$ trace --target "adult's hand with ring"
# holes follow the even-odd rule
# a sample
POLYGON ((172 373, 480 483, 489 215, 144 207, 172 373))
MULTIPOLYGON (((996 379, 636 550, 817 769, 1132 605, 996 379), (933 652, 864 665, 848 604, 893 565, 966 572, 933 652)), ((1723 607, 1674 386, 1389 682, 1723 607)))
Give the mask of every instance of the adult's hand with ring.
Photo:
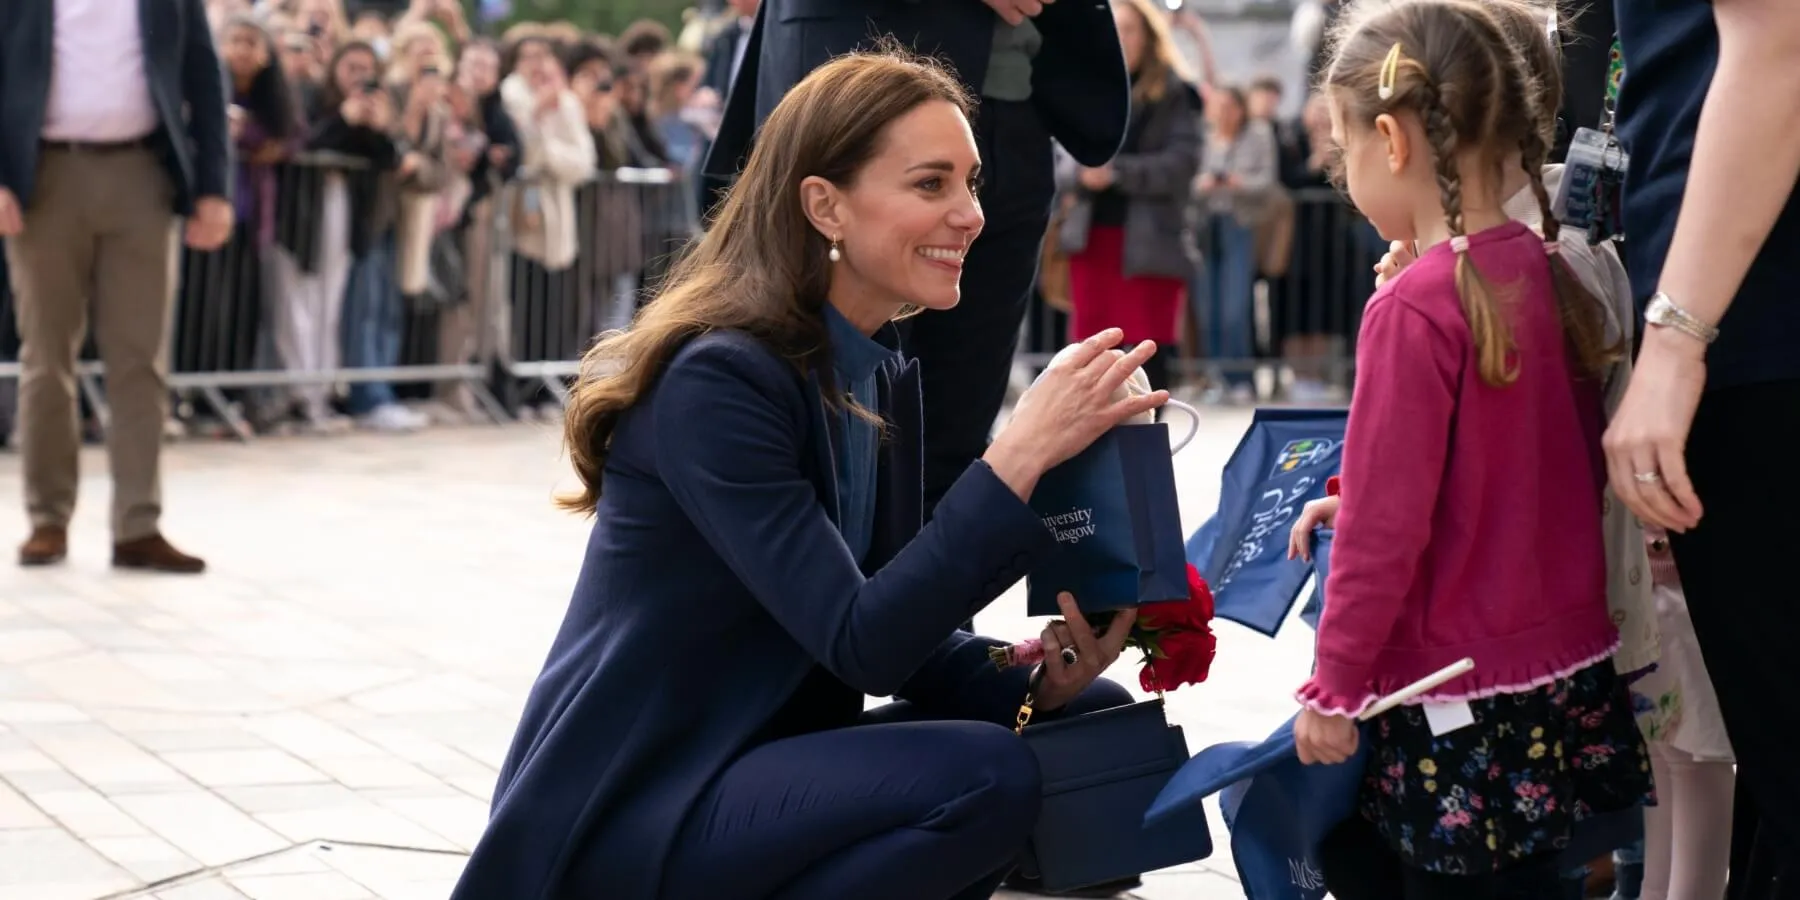
POLYGON ((1039 712, 1059 709, 1074 699, 1118 659, 1137 617, 1135 609, 1118 610, 1104 634, 1097 635, 1083 616, 1073 596, 1065 591, 1057 597, 1064 620, 1050 622, 1042 632, 1045 674, 1036 694, 1034 706, 1039 712), (1067 662, 1066 650, 1074 650, 1074 663, 1067 662))
POLYGON ((1685 463, 1685 447, 1707 378, 1703 343, 1667 329, 1653 328, 1648 331, 1624 397, 1607 430, 1604 440, 1609 480, 1615 493, 1643 522, 1680 534, 1698 525, 1704 510, 1689 478, 1685 463))
POLYGON ((1020 498, 1029 499, 1040 475, 1084 450, 1109 429, 1145 411, 1161 406, 1169 398, 1166 390, 1114 399, 1119 387, 1157 351, 1154 342, 1144 341, 1125 353, 1116 349, 1124 334, 1114 327, 1078 343, 1073 350, 1060 354, 1019 400, 1010 419, 982 458, 1020 498))

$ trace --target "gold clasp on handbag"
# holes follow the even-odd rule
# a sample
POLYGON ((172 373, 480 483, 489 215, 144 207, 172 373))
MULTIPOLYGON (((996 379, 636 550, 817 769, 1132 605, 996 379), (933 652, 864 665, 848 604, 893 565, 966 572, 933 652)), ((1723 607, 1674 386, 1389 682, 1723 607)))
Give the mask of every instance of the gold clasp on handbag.
POLYGON ((1040 663, 1033 671, 1029 678, 1026 692, 1016 717, 1015 734, 1022 734, 1023 730, 1030 721, 1034 712, 1035 695, 1040 688, 1047 669, 1040 663))

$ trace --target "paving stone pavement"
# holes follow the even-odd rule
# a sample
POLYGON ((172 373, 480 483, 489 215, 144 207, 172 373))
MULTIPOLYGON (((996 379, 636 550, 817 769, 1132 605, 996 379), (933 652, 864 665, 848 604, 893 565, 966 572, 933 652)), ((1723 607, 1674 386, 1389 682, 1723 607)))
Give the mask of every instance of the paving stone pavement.
MULTIPOLYGON (((69 562, 51 569, 22 570, 11 565, 12 548, 25 537, 18 458, 0 453, 0 721, 0 900, 366 900, 444 900, 484 821, 488 799, 520 706, 561 617, 589 527, 549 502, 571 483, 553 431, 539 425, 380 436, 174 444, 165 455, 166 533, 181 546, 208 557, 212 568, 198 579, 110 571, 105 457, 89 449, 69 562)), ((1310 633, 1296 625, 1274 641, 1224 623, 1211 683, 1170 694, 1171 713, 1192 747, 1262 735, 1292 712, 1290 693, 1307 672, 1310 633)), ((1200 438, 1177 458, 1184 520, 1195 528, 1215 504, 1218 472, 1248 421, 1246 414, 1208 412, 1200 438)), ((1217 823, 1219 851, 1207 861, 1147 876, 1142 900, 1241 898, 1217 823)), ((1017 588, 977 619, 982 631, 1015 640, 1035 633, 1017 588)), ((1136 668, 1125 661, 1111 675, 1136 690, 1136 668)))

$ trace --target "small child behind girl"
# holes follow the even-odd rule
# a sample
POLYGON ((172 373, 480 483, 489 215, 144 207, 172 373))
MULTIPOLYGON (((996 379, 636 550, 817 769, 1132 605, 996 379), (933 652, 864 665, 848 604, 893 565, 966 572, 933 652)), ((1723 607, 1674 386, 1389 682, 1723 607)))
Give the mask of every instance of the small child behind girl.
POLYGON ((1606 564, 1602 538, 1601 381, 1620 348, 1607 340, 1604 309, 1564 265, 1540 172, 1547 152, 1536 80, 1490 9, 1466 0, 1363 1, 1346 11, 1324 81, 1349 194, 1384 237, 1416 243, 1424 252, 1403 276, 1387 281, 1367 304, 1358 350, 1359 381, 1346 440, 1337 536, 1314 674, 1298 694, 1304 708, 1294 728, 1302 761, 1332 763, 1349 758, 1359 741, 1355 717, 1375 699, 1467 656, 1477 668, 1424 698, 1374 718, 1360 811, 1323 848, 1327 885, 1339 900, 1556 896, 1559 890, 1558 855, 1578 820, 1642 804, 1651 792, 1647 755, 1611 657, 1620 639, 1607 611, 1606 564), (1542 236, 1505 214, 1505 167, 1522 168, 1544 221, 1542 236))
POLYGON ((1641 728, 1647 738, 1658 792, 1658 804, 1645 812, 1644 876, 1639 900, 1680 900, 1724 897, 1730 860, 1735 780, 1734 755, 1695 635, 1666 533, 1646 528, 1661 637, 1661 656, 1657 668, 1631 686, 1641 728))

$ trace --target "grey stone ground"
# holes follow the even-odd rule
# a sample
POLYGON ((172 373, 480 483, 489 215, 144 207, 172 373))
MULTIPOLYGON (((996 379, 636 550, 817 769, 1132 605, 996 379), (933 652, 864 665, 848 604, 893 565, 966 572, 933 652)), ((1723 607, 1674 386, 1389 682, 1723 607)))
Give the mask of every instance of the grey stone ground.
MULTIPOLYGON (((26 572, 10 565, 12 549, 24 536, 18 459, 0 454, 0 737, 0 900, 93 900, 128 897, 167 900, 443 900, 478 832, 518 709, 562 613, 587 527, 549 504, 567 478, 553 433, 539 425, 385 436, 178 444, 166 456, 167 533, 211 560, 212 572, 198 579, 120 574, 108 569, 105 458, 89 450, 70 562, 59 568, 26 572)), ((1171 710, 1195 750, 1213 741, 1257 737, 1286 717, 1309 656, 1308 631, 1296 624, 1275 641, 1224 624, 1212 683, 1171 694, 1171 710)), ((1185 519, 1195 527, 1214 506, 1219 469, 1248 420, 1243 414, 1210 413, 1200 439, 1177 459, 1185 519)), ((1205 862, 1150 876, 1137 896, 1151 900, 1219 900, 1241 896, 1223 849, 1205 862)), ((985 632, 1014 639, 1035 633, 1017 589, 977 620, 985 632)), ((1114 677, 1135 688, 1135 667, 1122 663, 1114 677)))

